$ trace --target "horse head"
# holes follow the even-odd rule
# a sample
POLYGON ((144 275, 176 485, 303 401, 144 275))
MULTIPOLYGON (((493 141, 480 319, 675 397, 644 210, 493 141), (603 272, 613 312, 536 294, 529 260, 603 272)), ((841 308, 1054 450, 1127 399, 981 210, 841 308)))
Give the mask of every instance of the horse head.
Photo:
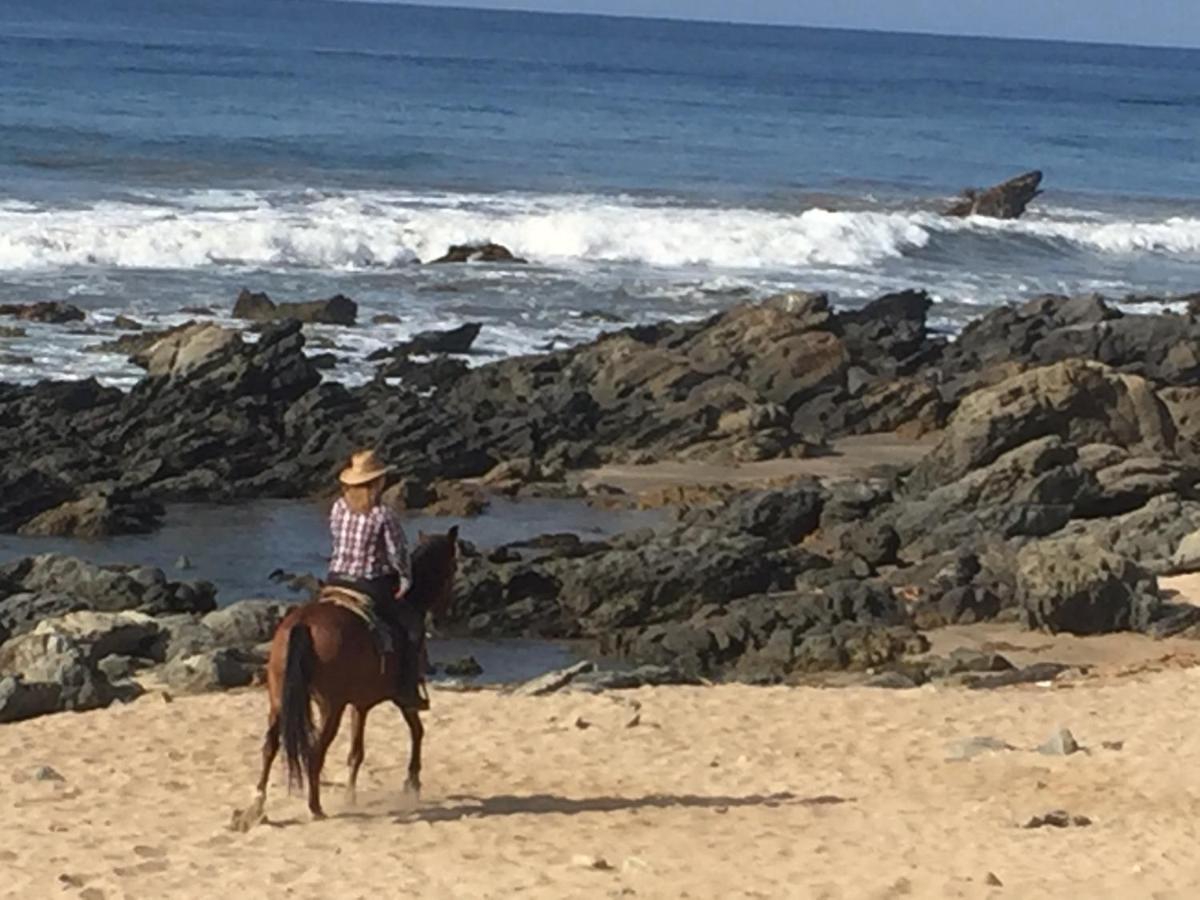
POLYGON ((453 595, 454 581, 457 570, 459 529, 456 524, 444 534, 431 534, 419 533, 418 543, 412 554, 413 584, 410 595, 423 607, 433 612, 436 618, 442 618, 446 613, 453 595))

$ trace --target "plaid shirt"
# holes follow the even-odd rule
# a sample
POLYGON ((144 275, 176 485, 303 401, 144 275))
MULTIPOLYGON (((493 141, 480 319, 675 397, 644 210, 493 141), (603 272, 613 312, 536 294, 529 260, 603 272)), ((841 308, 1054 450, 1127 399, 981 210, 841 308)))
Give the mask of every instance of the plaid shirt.
POLYGON ((411 571, 406 537, 395 515, 385 505, 377 505, 366 514, 352 511, 343 498, 339 498, 332 508, 330 524, 333 542, 333 551, 330 563, 330 573, 352 579, 370 579, 396 572, 399 576, 401 594, 411 586, 411 571))

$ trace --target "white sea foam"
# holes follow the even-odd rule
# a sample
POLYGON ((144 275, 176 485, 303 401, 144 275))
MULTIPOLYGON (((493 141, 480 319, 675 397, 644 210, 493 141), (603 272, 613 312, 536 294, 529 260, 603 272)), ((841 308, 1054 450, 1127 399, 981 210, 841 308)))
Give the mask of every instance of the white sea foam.
POLYGON ((438 256, 452 244, 493 240, 535 260, 557 265, 576 261, 641 263, 652 266, 757 269, 804 265, 867 266, 926 244, 930 230, 916 217, 895 213, 806 211, 796 214, 760 210, 687 207, 583 196, 511 197, 357 195, 351 196, 289 195, 286 199, 246 193, 207 192, 165 205, 108 201, 83 209, 32 209, 0 207, 0 269, 10 271, 75 266, 187 269, 223 264, 262 267, 307 267, 336 270, 388 268, 438 256))
POLYGON ((1200 219, 1177 217, 1156 221, 1122 221, 1073 216, 1009 222, 948 220, 926 212, 834 211, 815 209, 793 212, 744 208, 700 207, 583 195, 357 194, 331 196, 312 191, 272 195, 247 191, 209 191, 159 198, 159 203, 107 201, 83 208, 39 208, 21 204, 0 204, 0 271, 86 266, 188 270, 209 266, 296 267, 339 271, 397 267, 442 254, 450 244, 494 240, 533 260, 553 265, 624 262, 664 268, 697 267, 738 270, 773 270, 812 267, 867 268, 920 250, 938 235, 1002 233, 1077 245, 1080 249, 1109 254, 1153 253, 1188 256, 1200 255, 1200 219))

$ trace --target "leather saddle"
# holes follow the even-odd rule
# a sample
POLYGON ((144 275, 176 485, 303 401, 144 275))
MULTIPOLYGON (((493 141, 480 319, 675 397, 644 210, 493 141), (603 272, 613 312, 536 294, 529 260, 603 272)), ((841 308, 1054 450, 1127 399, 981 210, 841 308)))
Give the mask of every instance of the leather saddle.
POLYGON ((318 602, 335 604, 349 611, 360 618, 368 626, 380 657, 381 663, 386 654, 395 652, 394 638, 391 629, 380 618, 376 612, 373 600, 368 594, 339 585, 323 585, 318 595, 318 602))

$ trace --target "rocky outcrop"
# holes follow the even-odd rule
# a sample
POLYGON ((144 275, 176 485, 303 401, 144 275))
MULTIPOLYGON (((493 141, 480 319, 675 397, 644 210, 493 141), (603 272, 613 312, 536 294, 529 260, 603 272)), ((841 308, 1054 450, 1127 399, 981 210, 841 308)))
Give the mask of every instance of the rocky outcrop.
POLYGON ((119 494, 95 495, 62 504, 38 515, 21 526, 17 533, 33 536, 66 536, 96 538, 115 535, 153 532, 159 523, 165 510, 158 504, 148 500, 135 501, 119 494))
POLYGON ((1121 374, 1102 364, 1081 360, 1071 360, 1017 374, 992 387, 977 391, 962 399, 937 447, 922 461, 913 475, 913 485, 919 490, 930 489, 994 461, 1004 453, 1036 439, 1053 435, 1072 442, 1108 444, 1153 455, 1174 455, 1176 432, 1171 415, 1148 381, 1140 377, 1121 374))
POLYGON ((351 299, 340 294, 328 299, 303 302, 293 302, 275 303, 266 293, 243 290, 239 295, 232 312, 234 318, 257 322, 273 322, 285 320, 332 325, 351 326, 357 322, 357 304, 351 299))
POLYGON ((0 316, 13 317, 22 320, 53 324, 64 324, 83 320, 87 317, 83 311, 69 304, 58 301, 43 301, 29 304, 16 304, 0 305, 0 316))
POLYGON ((1019 599, 1030 626, 1057 632, 1085 635, 1132 629, 1146 630, 1162 606, 1154 577, 1131 561, 1101 547, 1098 543, 1086 539, 1058 538, 1029 544, 1018 553, 1017 583, 1019 599))
POLYGON ((134 354, 133 360, 145 367, 149 375, 158 377, 167 376, 183 376, 194 370, 210 357, 228 348, 237 348, 241 346, 241 338, 237 332, 211 323, 199 323, 186 325, 172 331, 147 346, 143 352, 134 354))
POLYGON ((958 217, 976 215, 1002 219, 1016 219, 1022 215, 1031 201, 1041 193, 1039 189, 1043 176, 1041 172, 1035 170, 1023 174, 985 190, 969 189, 963 191, 962 197, 946 210, 946 215, 958 217))
POLYGON ((14 636, 33 630, 40 621, 82 611, 111 613, 133 611, 156 615, 172 612, 201 613, 215 608, 215 590, 207 582, 185 583, 169 581, 161 570, 148 567, 122 566, 99 566, 69 557, 51 554, 21 559, 0 567, 0 626, 14 636))
POLYGON ((507 248, 501 245, 490 242, 474 244, 452 245, 444 256, 430 261, 430 264, 440 264, 478 262, 497 263, 526 264, 527 260, 517 257, 507 248))

